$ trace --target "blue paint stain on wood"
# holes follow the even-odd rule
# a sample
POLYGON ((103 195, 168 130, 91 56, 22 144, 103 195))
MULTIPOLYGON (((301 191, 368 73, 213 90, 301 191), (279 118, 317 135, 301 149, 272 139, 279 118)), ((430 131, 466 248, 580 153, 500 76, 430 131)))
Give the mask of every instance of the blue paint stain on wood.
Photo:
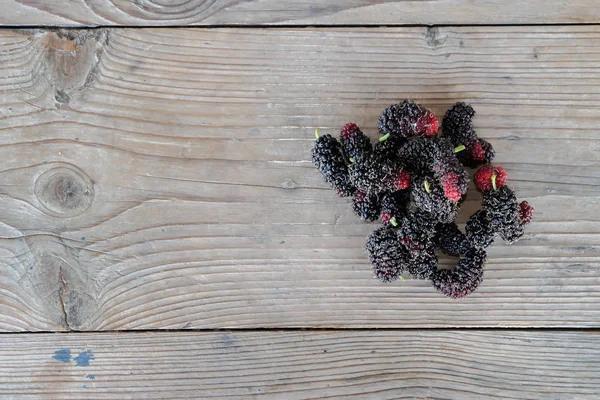
POLYGON ((75 361, 78 366, 82 366, 84 367, 89 366, 90 361, 94 360, 94 356, 91 350, 86 350, 78 355, 78 356, 74 358, 75 361))
POLYGON ((88 375, 87 374, 86 379, 93 380, 95 379, 95 376, 93 375, 88 375))
POLYGON ((70 349, 66 348, 68 349, 61 349, 54 352, 54 354, 53 358, 60 362, 67 363, 71 361, 71 353, 70 349))
POLYGON ((85 383, 83 386, 82 384, 82 388, 86 388, 86 387, 85 383))

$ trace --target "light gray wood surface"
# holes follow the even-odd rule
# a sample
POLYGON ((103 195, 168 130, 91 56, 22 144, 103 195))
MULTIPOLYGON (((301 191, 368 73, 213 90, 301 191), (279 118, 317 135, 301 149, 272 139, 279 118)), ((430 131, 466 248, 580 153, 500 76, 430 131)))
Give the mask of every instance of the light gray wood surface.
POLYGON ((600 4, 593 0, 527 0, 495 0, 479 1, 457 0, 338 0, 334 1, 312 0, 197 0, 184 1, 118 0, 58 0, 50 1, 28 0, 0 0, 0 24, 16 25, 103 26, 109 25, 136 26, 232 25, 307 25, 322 24, 335 25, 479 24, 599 23, 600 19, 600 4))
POLYGON ((483 331, 406 331, 249 332, 78 334, 25 334, 4 336, 0 356, 0 396, 4 399, 199 399, 210 398, 243 399, 255 396, 262 399, 484 399, 597 399, 600 382, 600 335, 585 332, 483 331))
MULTIPOLYGON (((348 29, 126 29, 56 32, 32 31, 0 31, 0 329, 5 331, 255 327, 598 327, 600 311, 597 295, 600 282, 600 144, 597 125, 600 118, 600 34, 595 27, 503 27, 348 29), (353 215, 347 200, 330 191, 310 162, 314 128, 334 135, 344 122, 355 121, 374 137, 376 118, 384 107, 402 98, 413 98, 440 114, 456 100, 471 101, 478 113, 476 124, 479 134, 492 142, 517 194, 536 207, 535 220, 524 239, 513 247, 498 243, 490 249, 486 278, 478 292, 461 302, 438 295, 427 282, 411 280, 386 286, 374 280, 363 251, 364 237, 378 225, 362 223, 353 215)), ((473 190, 460 221, 479 207, 479 197, 473 190)))

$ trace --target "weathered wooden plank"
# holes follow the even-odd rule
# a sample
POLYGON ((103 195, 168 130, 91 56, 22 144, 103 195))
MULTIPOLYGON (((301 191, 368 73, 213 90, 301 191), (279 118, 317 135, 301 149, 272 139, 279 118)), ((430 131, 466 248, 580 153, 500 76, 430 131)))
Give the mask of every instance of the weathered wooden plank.
POLYGON ((267 332, 148 333, 70 334, 23 334, 3 336, 0 358, 0 396, 5 399, 185 399, 216 398, 239 399, 257 395, 266 399, 395 399, 399 398, 456 399, 596 399, 600 388, 600 338, 597 333, 577 332, 469 331, 408 331, 267 332))
MULTIPOLYGON (((598 326, 600 271, 600 139, 597 128, 600 117, 600 35, 594 27, 446 28, 436 31, 419 28, 376 29, 216 30, 102 30, 62 33, 0 32, 0 257, 0 326, 1 330, 112 329, 268 327, 598 326), (479 112, 476 122, 479 134, 492 141, 517 193, 537 207, 536 219, 524 240, 512 247, 498 244, 491 248, 486 278, 478 293, 460 302, 436 294, 427 282, 417 281, 384 285, 373 279, 363 251, 364 238, 377 225, 361 223, 354 217, 348 203, 329 190, 309 161, 314 129, 334 133, 343 123, 354 120, 373 135, 377 114, 387 105, 400 98, 415 98, 441 114, 455 100, 471 101, 479 112)), ((480 206, 476 192, 465 205, 462 220, 480 206)))
POLYGON ((529 0, 525 2, 517 0, 470 1, 466 0, 338 0, 334 1, 310 0, 195 0, 183 2, 154 2, 143 0, 66 0, 46 2, 35 0, 0 0, 0 24, 9 25, 107 26, 111 25, 132 26, 231 25, 313 25, 317 24, 340 25, 478 24, 600 23, 600 5, 595 0, 529 0))

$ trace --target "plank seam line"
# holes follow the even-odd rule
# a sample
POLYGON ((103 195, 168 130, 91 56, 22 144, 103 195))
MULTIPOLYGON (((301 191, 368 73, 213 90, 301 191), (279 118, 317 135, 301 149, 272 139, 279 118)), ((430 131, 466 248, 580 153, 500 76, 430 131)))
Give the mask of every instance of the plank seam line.
POLYGON ((224 332, 237 333, 268 332, 358 332, 376 331, 389 332, 446 331, 481 331, 504 332, 539 332, 574 333, 579 332, 593 334, 600 334, 600 328, 590 327, 567 327, 563 328, 549 327, 457 327, 392 328, 329 328, 325 327, 321 328, 226 328, 204 329, 151 329, 129 330, 100 330, 80 331, 76 330, 60 331, 51 331, 47 330, 41 331, 0 332, 0 336, 5 335, 72 334, 128 334, 151 333, 220 333, 224 332))
POLYGON ((414 28, 479 27, 540 27, 585 26, 600 26, 600 22, 585 22, 581 23, 535 23, 525 24, 509 23, 487 24, 387 24, 375 25, 353 24, 267 24, 269 25, 251 24, 244 25, 234 24, 192 25, 83 25, 79 26, 67 25, 16 25, 8 24, 4 25, 0 24, 0 29, 17 29, 21 30, 33 29, 56 30, 62 29, 67 30, 123 29, 220 29, 225 28, 270 30, 298 28, 307 29, 325 29, 348 28, 414 28))

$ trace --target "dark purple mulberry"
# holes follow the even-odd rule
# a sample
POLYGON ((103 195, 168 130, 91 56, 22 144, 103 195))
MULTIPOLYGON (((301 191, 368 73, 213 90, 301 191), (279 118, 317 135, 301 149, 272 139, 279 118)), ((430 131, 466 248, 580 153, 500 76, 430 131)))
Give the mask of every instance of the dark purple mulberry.
POLYGON ((410 181, 410 175, 406 174, 401 164, 392 160, 386 162, 382 162, 373 155, 359 162, 355 162, 349 165, 348 170, 351 183, 358 189, 371 193, 378 193, 397 190, 405 188, 410 181))
POLYGON ((449 140, 442 138, 435 137, 431 138, 427 137, 416 137, 408 140, 405 144, 401 146, 398 152, 400 159, 402 159, 406 167, 410 172, 417 173, 421 173, 425 170, 431 169, 435 162, 447 156, 453 156, 454 152, 454 148, 449 140))
POLYGON ((381 201, 381 216, 380 214, 381 222, 385 225, 390 224, 393 218, 396 223, 397 223, 406 215, 408 206, 410 202, 410 197, 408 191, 396 191, 398 192, 389 193, 384 195, 381 201))
POLYGON ((433 286, 441 293, 447 296, 457 299, 465 297, 475 291, 483 280, 483 276, 484 268, 487 256, 483 250, 477 250, 473 249, 468 252, 458 263, 454 270, 441 269, 436 271, 431 278, 433 286))
POLYGON ((409 256, 407 252, 400 243, 398 237, 393 229, 386 227, 381 227, 370 234, 367 239, 366 244, 366 249, 373 267, 374 275, 383 282, 390 282, 396 280, 402 274, 404 267, 408 262, 409 256))
POLYGON ((413 212, 415 213, 410 213, 401 220, 397 229, 398 238, 399 237, 402 244, 412 253, 423 251, 430 245, 431 241, 435 234, 435 229, 437 221, 431 214, 423 212, 413 212))
POLYGON ((497 233, 493 228, 485 210, 479 210, 468 219, 466 226, 466 237, 471 246, 480 249, 485 249, 493 243, 497 233))
POLYGON ((340 133, 340 139, 343 153, 347 161, 358 162, 363 160, 364 158, 369 157, 373 149, 370 139, 364 134, 356 124, 350 123, 343 127, 340 133))
POLYGON ((472 123, 475 112, 471 105, 462 102, 458 102, 451 107, 446 113, 442 123, 444 136, 450 139, 455 147, 462 145, 466 145, 477 140, 477 136, 472 123))
POLYGON ((434 248, 430 246, 424 250, 413 254, 412 255, 408 264, 408 271, 414 279, 428 279, 436 272, 438 264, 438 259, 435 253, 434 248))
POLYGON ((352 198, 352 206, 353 210, 357 216, 366 221, 374 221, 379 218, 381 209, 380 204, 380 196, 376 193, 368 193, 361 190, 357 190, 354 194, 352 198))
POLYGON ((336 190, 340 196, 350 196, 355 192, 355 187, 350 181, 348 170, 338 141, 330 135, 322 135, 316 141, 312 153, 312 159, 314 164, 321 172, 325 181, 331 185, 336 190))
POLYGON ((439 122, 436 116, 430 111, 416 103, 405 100, 405 101, 390 106, 384 110, 378 121, 378 125, 380 132, 404 137, 421 136, 431 136, 437 134, 439 126, 439 122))
POLYGON ((440 249, 445 254, 453 256, 465 255, 471 248, 471 247, 465 235, 459 229, 457 225, 453 222, 450 223, 438 224, 436 228, 436 234, 433 241, 436 247, 440 249))
POLYGON ((375 144, 374 148, 374 152, 376 157, 381 160, 395 161, 399 161, 399 151, 402 146, 406 143, 407 139, 399 136, 394 136, 388 135, 387 139, 383 141, 379 141, 375 144))
POLYGON ((486 211, 489 219, 491 227, 494 231, 498 232, 502 239, 512 244, 524 234, 523 227, 521 223, 520 206, 513 191, 505 185, 493 190, 489 190, 483 193, 482 209, 486 211))

